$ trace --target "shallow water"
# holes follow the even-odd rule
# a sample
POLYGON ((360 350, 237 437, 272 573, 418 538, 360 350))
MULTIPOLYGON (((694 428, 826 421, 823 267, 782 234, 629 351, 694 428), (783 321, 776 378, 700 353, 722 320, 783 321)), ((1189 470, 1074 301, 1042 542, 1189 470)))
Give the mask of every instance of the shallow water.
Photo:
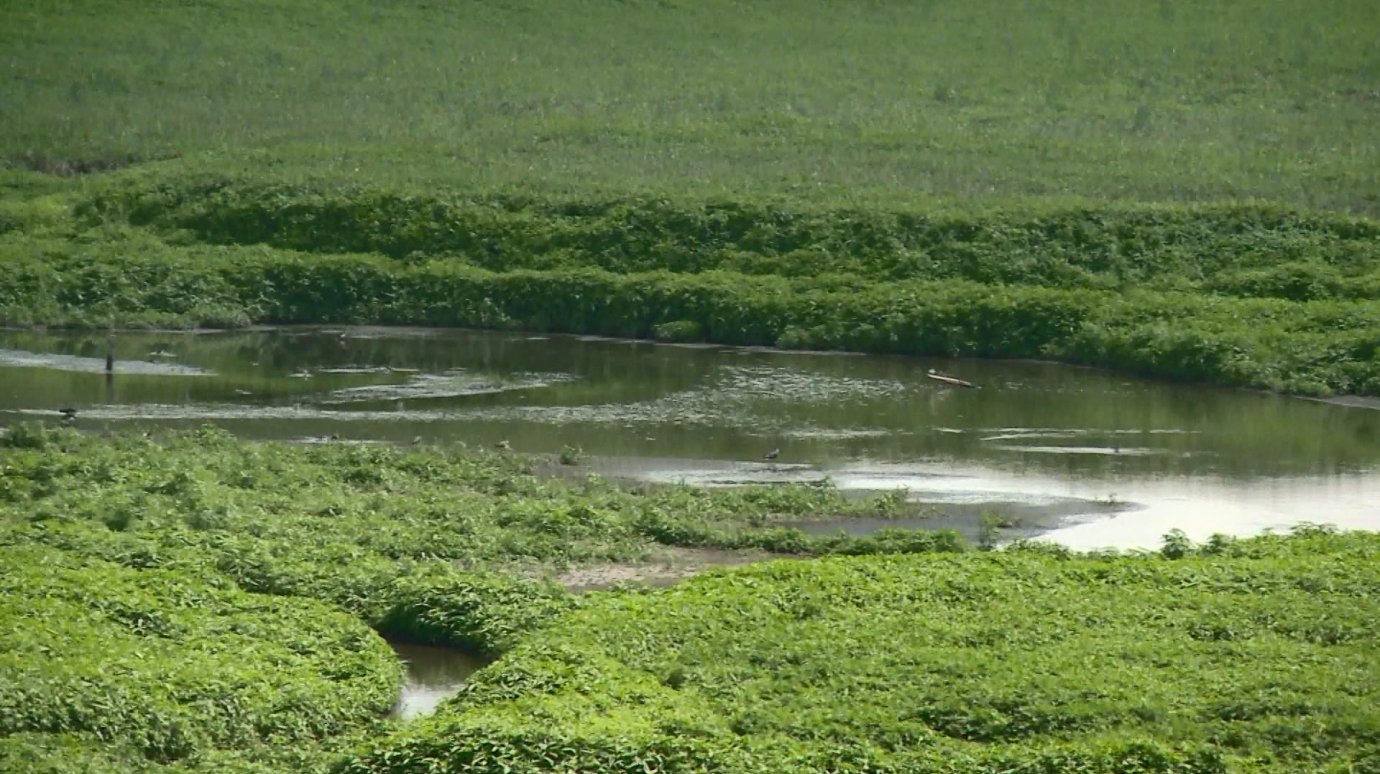
MULTIPOLYGON (((985 512, 1004 514, 1004 539, 1037 534, 1077 547, 1152 546, 1172 527, 1201 539, 1216 531, 1248 535, 1305 521, 1380 529, 1380 411, 1206 386, 1158 383, 1091 369, 1033 362, 963 361, 673 345, 579 337, 425 329, 287 328, 218 333, 122 333, 115 336, 115 373, 105 375, 106 335, 0 331, 0 424, 37 419, 58 422, 58 408, 77 408, 76 426, 88 430, 216 424, 248 437, 340 442, 463 443, 489 447, 506 440, 514 451, 556 454, 566 447, 583 449, 587 471, 641 480, 718 486, 757 482, 829 480, 846 491, 870 492, 904 488, 935 515, 923 525, 973 526, 985 512), (972 381, 982 389, 960 389, 925 377, 929 367, 972 381)), ((876 528, 861 524, 810 524, 808 529, 876 528)))
POLYGON ((471 674, 484 665, 480 659, 452 649, 395 642, 390 641, 390 645, 405 666, 405 682, 391 715, 405 720, 433 713, 440 702, 456 694, 471 674))

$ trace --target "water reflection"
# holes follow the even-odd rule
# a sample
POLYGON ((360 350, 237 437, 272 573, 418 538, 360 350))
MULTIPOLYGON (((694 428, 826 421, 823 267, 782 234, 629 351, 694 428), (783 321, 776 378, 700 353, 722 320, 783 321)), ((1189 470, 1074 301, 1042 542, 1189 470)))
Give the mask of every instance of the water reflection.
POLYGON ((456 694, 471 674, 484 665, 480 659, 456 650, 430 646, 409 644, 390 641, 390 645, 405 666, 405 682, 392 714, 401 719, 409 719, 433 713, 441 701, 456 694))
POLYGON ((553 454, 568 446, 582 448, 596 469, 610 474, 705 483, 832 478, 842 487, 862 490, 907 487, 920 501, 955 507, 953 490, 963 490, 970 506, 1030 503, 1053 494, 1071 504, 1050 518, 1060 527, 1083 526, 1082 535, 1128 535, 1176 520, 1193 524, 1277 524, 1304 520, 1380 526, 1380 412, 1239 390, 1152 382, 1097 370, 1034 362, 960 361, 663 345, 592 338, 428 329, 290 328, 218 333, 119 333, 113 384, 105 380, 106 335, 0 331, 0 424, 41 417, 55 422, 59 407, 77 407, 79 428, 192 427, 210 421, 248 437, 468 444, 487 448, 506 440, 517 451, 553 454), (929 367, 978 383, 982 390, 957 389, 926 377, 929 367), (1113 514, 1097 504, 1110 498, 1129 505, 1113 514), (773 465, 759 464, 766 451, 781 449, 773 465), (1254 514, 1249 520, 1224 516, 1242 507, 1254 514))

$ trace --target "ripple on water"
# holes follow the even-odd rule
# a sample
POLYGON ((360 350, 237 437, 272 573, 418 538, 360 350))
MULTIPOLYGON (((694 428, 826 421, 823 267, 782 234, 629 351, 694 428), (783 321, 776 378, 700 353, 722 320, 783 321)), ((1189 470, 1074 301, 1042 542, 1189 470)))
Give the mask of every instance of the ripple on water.
POLYGON ((1013 427, 1009 428, 995 428, 975 431, 992 434, 983 435, 980 440, 986 442, 1010 440, 1022 440, 1036 438, 1068 438, 1118 436, 1163 435, 1183 435, 1196 433, 1200 431, 1169 428, 1144 429, 1052 428, 1028 428, 1013 427))
MULTIPOLYGON (((213 404, 146 404, 104 405, 82 408, 80 415, 81 419, 118 421, 137 420, 161 421, 212 420, 247 420, 264 419, 287 420, 329 420, 334 422, 389 421, 414 421, 427 422, 442 421, 455 418, 455 412, 410 410, 342 411, 301 405, 289 406, 251 406, 221 403, 213 404)), ((15 413, 44 417, 52 415, 52 410, 30 409, 15 409, 15 413)))
POLYGON ((1052 446, 1003 444, 992 447, 1000 450, 1024 453, 1082 455, 1137 456, 1144 456, 1169 453, 1171 450, 1145 447, 1127 447, 1115 446, 1111 447, 1093 446, 1052 446))

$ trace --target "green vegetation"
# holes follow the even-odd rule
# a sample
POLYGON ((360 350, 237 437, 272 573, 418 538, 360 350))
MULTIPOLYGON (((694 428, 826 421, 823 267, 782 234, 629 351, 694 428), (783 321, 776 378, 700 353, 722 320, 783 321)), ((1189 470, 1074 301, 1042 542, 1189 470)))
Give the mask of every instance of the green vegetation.
POLYGON ((959 551, 964 545, 953 533, 883 533, 871 538, 815 537, 771 523, 815 515, 900 514, 896 499, 852 503, 824 486, 708 492, 676 487, 637 494, 591 479, 571 484, 534 478, 528 460, 509 455, 351 445, 307 447, 240 442, 215 429, 157 439, 132 436, 103 439, 19 424, 0 437, 0 552, 4 552, 2 629, 14 632, 0 643, 0 760, 58 763, 76 755, 111 755, 132 768, 166 762, 215 772, 235 761, 288 767, 286 747, 298 749, 297 767, 321 767, 333 745, 372 728, 396 695, 398 664, 363 624, 394 638, 498 655, 578 601, 541 577, 571 566, 638 560, 657 545, 751 548, 803 554, 959 551), (358 624, 322 604, 354 614, 358 624))
POLYGON ((17 0, 0 9, 0 48, 8 53, 7 76, 0 84, 0 156, 14 166, 71 174, 161 158, 151 169, 245 171, 274 180, 314 179, 416 192, 438 188, 571 195, 598 193, 759 199, 779 196, 825 202, 1107 201, 1207 201, 1265 199, 1309 207, 1377 213, 1379 70, 1373 47, 1380 11, 1368 0, 1169 3, 981 0, 968 3, 873 2, 627 3, 591 0, 557 8, 530 0, 472 3, 263 0, 150 6, 113 0, 75 4, 17 0))
POLYGON ((1380 664, 1376 660, 1380 537, 1336 534, 1314 528, 1293 537, 1269 537, 1239 542, 1218 539, 1197 550, 1171 539, 1162 555, 1074 556, 1041 548, 953 555, 779 562, 705 575, 663 592, 602 595, 482 672, 436 718, 372 743, 341 769, 346 772, 495 772, 507 770, 945 772, 1368 772, 1380 763, 1380 664))
POLYGON ((367 725, 390 708, 400 686, 400 670, 391 651, 359 621, 315 602, 246 594, 224 580, 207 582, 176 571, 130 568, 52 548, 30 545, 0 547, 5 572, 0 577, 0 676, 0 769, 34 770, 21 765, 29 748, 68 739, 86 750, 107 743, 133 752, 125 766, 138 761, 165 763, 187 760, 209 766, 230 748, 290 766, 293 746, 309 746, 346 728, 367 725))
POLYGON ((503 327, 905 354, 1056 358, 1176 378, 1308 393, 1380 393, 1375 302, 1380 293, 1377 64, 1371 39, 1380 11, 1370 2, 1160 5, 1055 3, 875 4, 635 5, 595 1, 557 10, 523 2, 475 6, 269 0, 170 7, 13 3, 0 13, 0 34, 14 71, 0 92, 0 143, 0 321, 8 324, 234 326, 257 322, 366 322, 503 327))
MULTIPOLYGON (((461 3, 270 0, 158 3, 12 1, 0 8, 0 325, 239 326, 262 322, 368 322, 515 328, 886 353, 1055 358, 1177 378, 1309 393, 1380 393, 1380 63, 1374 52, 1380 6, 1370 0, 1162 3, 1054 0, 966 2, 461 3)), ((98 439, 18 425, 0 438, 0 768, 20 770, 436 770, 1217 772, 1379 770, 1374 537, 1317 533, 1195 548, 1173 535, 1159 557, 1072 557, 1045 550, 970 553, 952 533, 885 532, 870 538, 808 536, 777 521, 896 509, 895 502, 849 503, 828 488, 624 492, 595 479, 567 484, 534 478, 528 460, 450 450, 246 444, 212 431, 163 439, 98 439), (566 566, 637 560, 658 544, 795 554, 922 554, 775 564, 711 577, 662 593, 571 594, 543 580, 566 566), (386 635, 507 655, 438 717, 369 743, 398 672, 369 626, 386 635)))
POLYGON ((529 458, 452 449, 249 443, 210 429, 164 437, 94 437, 18 424, 0 438, 0 553, 4 553, 0 762, 29 770, 123 769, 372 771, 633 770, 645 765, 668 771, 1361 771, 1380 755, 1375 685, 1377 538, 1309 529, 1294 537, 1192 544, 1172 534, 1159 555, 1077 556, 1046 546, 977 553, 951 533, 886 531, 871 537, 813 536, 775 523, 815 517, 903 515, 901 497, 850 503, 828 487, 625 491, 593 478, 571 482, 533 477, 529 458), (635 561, 659 546, 766 549, 795 559, 705 576, 662 592, 619 590, 576 597, 540 578, 568 567, 635 561), (503 655, 437 716, 400 729, 379 720, 398 682, 397 664, 364 624, 387 636, 503 655))
POLYGON ((914 213, 815 211, 723 204, 687 208, 650 200, 583 208, 511 199, 472 199, 266 188, 214 178, 146 189, 140 184, 111 185, 89 194, 47 227, 31 224, 0 237, 0 317, 12 323, 191 325, 238 325, 253 322, 348 322, 496 327, 906 354, 1052 358, 1128 369, 1165 377, 1310 393, 1380 393, 1380 226, 1373 221, 1260 207, 1068 210, 1041 216, 994 215, 932 218, 914 213))

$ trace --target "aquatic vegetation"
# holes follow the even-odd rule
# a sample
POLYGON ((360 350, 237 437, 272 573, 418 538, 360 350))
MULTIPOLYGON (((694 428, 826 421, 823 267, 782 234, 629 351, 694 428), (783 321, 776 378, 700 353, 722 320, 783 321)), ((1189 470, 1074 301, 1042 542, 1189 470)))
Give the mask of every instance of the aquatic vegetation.
POLYGON ((341 771, 630 770, 640 766, 666 771, 894 771, 1279 772, 1360 770, 1380 760, 1377 665, 1377 536, 1304 529, 1299 534, 1186 546, 1159 554, 1079 556, 1032 546, 991 553, 777 562, 711 573, 658 593, 601 595, 476 677, 432 722, 370 742, 341 771))

